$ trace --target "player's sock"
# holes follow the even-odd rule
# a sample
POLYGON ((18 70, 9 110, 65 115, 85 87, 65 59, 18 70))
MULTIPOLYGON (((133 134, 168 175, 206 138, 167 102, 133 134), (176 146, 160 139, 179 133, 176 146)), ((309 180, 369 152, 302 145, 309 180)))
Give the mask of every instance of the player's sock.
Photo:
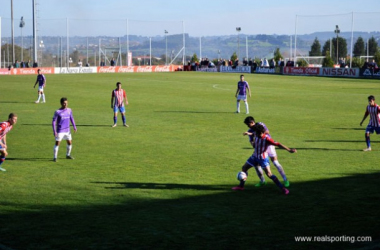
POLYGON ((265 179, 262 168, 259 166, 257 167, 255 167, 256 172, 259 178, 262 183, 265 182, 265 179))
POLYGON ((114 116, 114 124, 118 123, 117 122, 117 117, 114 116))
POLYGON ((370 148, 371 147, 370 142, 370 136, 366 134, 365 133, 366 145, 367 143, 367 148, 370 148))
POLYGON ((0 160, 0 168, 1 166, 5 160, 5 156, 3 157, 1 157, 0 160))
POLYGON ((248 115, 249 111, 249 106, 247 100, 245 103, 246 112, 248 115))
POLYGON ((240 102, 237 102, 237 112, 240 112, 240 102))
POLYGON ((59 146, 55 145, 54 148, 54 158, 57 159, 58 152, 59 148, 59 146))
POLYGON ((67 145, 67 152, 66 156, 70 156, 72 148, 72 145, 67 145))
POLYGON ((272 179, 272 180, 280 189, 284 188, 283 184, 281 184, 281 183, 275 175, 273 175, 269 178, 271 179, 272 179))
POLYGON ((39 94, 38 97, 37 102, 39 102, 41 97, 41 94, 39 94))
POLYGON ((42 94, 42 101, 45 102, 45 96, 46 95, 42 94))
POLYGON ((275 160, 274 162, 273 160, 273 163, 282 177, 284 181, 287 181, 287 178, 282 166, 281 165, 278 161, 279 160, 275 160))
POLYGON ((122 117, 123 124, 126 124, 126 116, 125 115, 123 116, 122 117))

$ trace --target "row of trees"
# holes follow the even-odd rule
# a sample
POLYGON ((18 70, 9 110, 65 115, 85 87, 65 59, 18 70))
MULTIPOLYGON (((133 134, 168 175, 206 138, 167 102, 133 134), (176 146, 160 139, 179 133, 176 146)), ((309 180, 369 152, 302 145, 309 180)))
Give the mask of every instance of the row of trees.
MULTIPOLYGON (((339 60, 342 58, 345 60, 346 64, 350 64, 351 59, 347 53, 347 42, 345 38, 341 37, 337 37, 326 41, 322 49, 318 38, 315 38, 313 43, 309 52, 309 56, 324 56, 326 57, 323 63, 323 66, 329 67, 333 66, 334 63, 339 64, 339 60)), ((364 59, 367 55, 369 56, 373 56, 373 58, 379 65, 380 61, 380 55, 378 43, 374 37, 370 38, 366 44, 362 37, 359 37, 355 43, 353 49, 352 67, 362 67, 364 63, 368 58, 364 59)), ((301 60, 300 65, 305 63, 301 60)))

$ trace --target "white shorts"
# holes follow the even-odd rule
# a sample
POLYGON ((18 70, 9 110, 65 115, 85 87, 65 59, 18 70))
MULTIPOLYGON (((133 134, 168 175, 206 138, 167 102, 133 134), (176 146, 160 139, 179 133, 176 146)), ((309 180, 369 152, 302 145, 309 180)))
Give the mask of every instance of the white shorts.
POLYGON ((71 132, 66 132, 62 133, 58 133, 56 139, 55 137, 56 141, 69 140, 71 141, 72 139, 71 132))
POLYGON ((266 153, 267 152, 269 157, 275 157, 277 156, 275 148, 275 146, 271 145, 267 148, 267 149, 266 153))
POLYGON ((242 101, 246 101, 247 98, 246 95, 238 95, 237 97, 237 101, 244 100, 242 101))
POLYGON ((39 86, 38 89, 39 92, 43 92, 44 91, 44 87, 43 86, 39 86))

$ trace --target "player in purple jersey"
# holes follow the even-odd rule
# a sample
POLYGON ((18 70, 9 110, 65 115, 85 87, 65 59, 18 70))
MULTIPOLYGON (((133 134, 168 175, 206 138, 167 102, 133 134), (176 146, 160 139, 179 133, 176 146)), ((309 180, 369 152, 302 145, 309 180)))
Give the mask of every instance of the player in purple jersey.
MULTIPOLYGON (((282 177, 284 182, 284 187, 288 187, 290 186, 290 182, 289 182, 282 166, 279 162, 275 148, 272 144, 268 148, 267 153, 273 164, 275 166, 282 177)), ((254 118, 251 116, 249 116, 245 118, 244 123, 248 126, 249 130, 248 131, 243 133, 244 136, 247 135, 249 136, 249 140, 254 149, 254 141, 255 137, 254 128, 255 124, 261 124, 265 129, 265 133, 269 135, 270 137, 269 130, 264 123, 260 122, 256 123, 254 118)), ((255 185, 257 188, 266 184, 264 176, 262 175, 262 171, 261 167, 257 167, 258 172, 259 170, 258 175, 263 177, 261 177, 261 182, 255 185)))
POLYGON ((34 85, 34 89, 38 82, 38 97, 37 101, 34 102, 39 104, 41 96, 42 96, 42 103, 46 103, 45 102, 44 88, 46 84, 46 79, 44 75, 42 74, 40 69, 37 70, 38 73, 36 81, 34 85))
POLYGON ((74 129, 74 132, 77 132, 77 128, 73 117, 72 110, 68 106, 68 102, 66 97, 62 97, 60 101, 61 105, 61 108, 55 111, 52 122, 53 131, 56 141, 54 149, 54 157, 53 161, 56 162, 58 154, 59 147, 62 140, 67 140, 67 148, 66 159, 75 159, 71 156, 72 144, 72 138, 70 130, 70 121, 74 129))
POLYGON ((245 104, 246 112, 246 114, 249 114, 249 108, 247 100, 247 89, 248 91, 249 97, 251 97, 251 90, 250 90, 248 82, 244 81, 244 75, 240 75, 240 80, 237 85, 237 90, 235 96, 237 99, 237 109, 236 113, 240 113, 240 100, 243 100, 245 104))
POLYGON ((361 127, 363 125, 362 124, 369 114, 370 118, 370 119, 365 132, 365 137, 367 146, 368 147, 363 150, 366 151, 371 151, 370 136, 370 134, 374 133, 376 130, 376 134, 380 134, 380 107, 379 105, 375 103, 375 97, 372 95, 368 97, 368 99, 369 105, 367 106, 366 111, 362 120, 360 124, 361 127))
MULTIPOLYGON (((284 145, 278 142, 275 142, 269 135, 265 133, 265 128, 261 124, 257 124, 253 127, 256 134, 255 139, 255 147, 254 151, 252 155, 246 162, 243 166, 242 170, 248 177, 248 170, 252 167, 256 168, 260 165, 264 170, 266 174, 282 191, 286 195, 290 192, 281 183, 276 176, 271 173, 269 161, 267 151, 269 145, 274 145, 287 150, 290 153, 295 153, 298 151, 295 149, 291 149, 284 145)), ((239 186, 233 187, 232 190, 244 190, 245 180, 241 180, 239 186)))

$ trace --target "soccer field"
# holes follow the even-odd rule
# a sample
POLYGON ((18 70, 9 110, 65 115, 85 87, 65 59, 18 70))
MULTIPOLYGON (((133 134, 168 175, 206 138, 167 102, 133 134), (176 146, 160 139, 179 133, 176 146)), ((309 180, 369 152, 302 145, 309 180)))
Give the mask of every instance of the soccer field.
MULTIPOLYGON (((250 114, 267 125, 273 138, 287 146, 296 148, 298 153, 290 154, 284 150, 277 150, 278 157, 290 181, 290 194, 286 196, 266 177, 268 185, 258 188, 254 186, 259 180, 254 170, 250 170, 245 191, 234 192, 230 188, 237 185, 236 175, 253 151, 248 141, 242 134, 247 128, 243 121, 246 116, 243 112, 237 115, 235 95, 239 74, 177 72, 166 73, 46 75, 47 81, 45 92, 47 104, 35 104, 38 89, 33 89, 36 76, 0 76, 0 120, 5 121, 11 111, 18 114, 18 122, 7 136, 9 154, 3 166, 8 172, 0 172, 0 248, 23 249, 295 249, 373 249, 380 247, 379 220, 380 141, 378 136, 372 135, 372 152, 362 152, 365 147, 364 132, 369 119, 359 126, 367 105, 367 96, 372 94, 380 100, 379 81, 375 80, 259 75, 245 75, 253 94, 249 100, 250 114), (60 107, 60 97, 68 97, 68 105, 72 110, 79 131, 73 135, 73 160, 65 160, 66 145, 62 141, 57 162, 52 162, 54 141, 51 123, 54 111, 60 107), (113 112, 110 106, 111 94, 118 80, 128 95, 129 104, 126 109, 128 128, 123 127, 119 113, 118 127, 112 128, 113 112), (321 241, 297 242, 297 236, 341 237, 339 242, 321 241), (371 242, 351 242, 348 237, 371 236, 371 242)), ((282 179, 273 165, 272 172, 282 179)))

